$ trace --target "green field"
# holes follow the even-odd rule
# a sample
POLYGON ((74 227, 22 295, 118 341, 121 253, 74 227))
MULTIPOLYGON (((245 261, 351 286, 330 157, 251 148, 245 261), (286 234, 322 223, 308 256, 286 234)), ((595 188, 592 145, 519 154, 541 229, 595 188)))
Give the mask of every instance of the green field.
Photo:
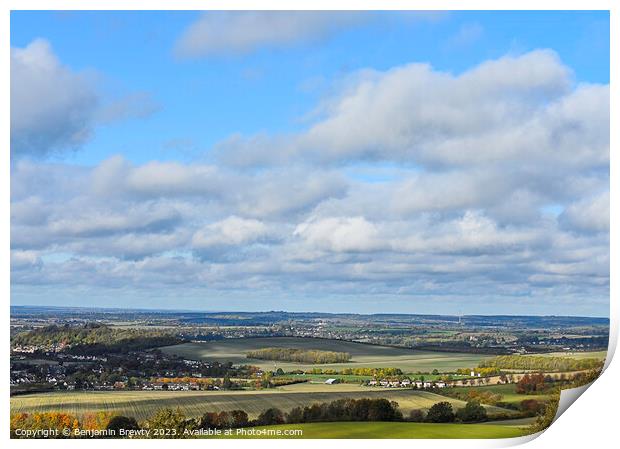
POLYGON ((486 424, 440 424, 396 422, 337 422, 333 423, 317 423, 293 424, 259 427, 253 429, 260 430, 265 429, 273 432, 296 429, 303 430, 303 436, 248 436, 236 435, 234 429, 231 438, 294 438, 313 439, 330 438, 363 439, 376 438, 421 439, 427 438, 432 439, 512 438, 528 434, 524 428, 512 425, 486 424))
MULTIPOLYGON (((173 408, 179 407, 189 417, 197 417, 206 412, 240 409, 246 411, 252 419, 267 408, 276 407, 286 411, 298 406, 304 406, 319 402, 328 402, 342 398, 384 398, 398 402, 403 413, 408 414, 411 409, 427 409, 437 402, 450 401, 455 409, 466 405, 462 401, 427 392, 401 389, 385 389, 365 387, 350 384, 330 385, 305 383, 287 386, 272 390, 218 392, 218 391, 135 391, 85 392, 54 392, 11 397, 11 413, 22 412, 40 412, 61 411, 79 416, 87 412, 108 411, 134 417, 140 421, 152 415, 159 409, 168 407, 173 408)), ((490 415, 512 412, 505 409, 494 407, 486 407, 490 415)))
POLYGON ((546 394, 517 394, 515 390, 515 384, 506 384, 502 385, 477 386, 473 387, 456 387, 452 389, 452 391, 467 392, 471 390, 476 391, 489 391, 496 394, 501 394, 503 397, 502 402, 510 403, 518 405, 522 400, 534 399, 541 402, 545 402, 550 399, 550 395, 546 394))
POLYGON ((434 368, 441 372, 452 371, 458 368, 476 367, 480 361, 491 358, 491 356, 479 354, 420 351, 412 349, 382 346, 338 340, 288 337, 266 337, 262 338, 228 339, 209 342, 189 343, 161 348, 163 352, 174 354, 190 359, 229 361, 235 364, 249 364, 272 370, 276 366, 286 371, 298 369, 309 370, 313 368, 332 369, 371 367, 394 367, 410 373, 420 372, 431 372, 434 368), (277 362, 246 358, 246 351, 267 347, 278 347, 308 349, 315 349, 340 352, 348 352, 352 357, 351 362, 343 363, 314 365, 289 362, 277 362))

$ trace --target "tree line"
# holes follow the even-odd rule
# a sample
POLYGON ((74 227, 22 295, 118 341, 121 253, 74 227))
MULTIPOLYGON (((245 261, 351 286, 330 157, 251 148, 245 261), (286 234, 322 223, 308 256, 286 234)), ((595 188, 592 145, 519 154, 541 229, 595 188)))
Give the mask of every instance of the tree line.
POLYGON ((64 326, 52 325, 18 334, 11 339, 11 346, 34 346, 43 348, 55 345, 61 345, 66 347, 65 352, 80 355, 97 355, 116 352, 123 353, 181 343, 182 340, 169 331, 161 330, 126 328, 114 328, 96 323, 89 323, 78 326, 62 325, 64 326))
POLYGON ((290 374, 313 374, 342 375, 371 376, 377 378, 382 378, 398 376, 402 376, 404 372, 399 368, 370 368, 366 367, 358 368, 344 368, 340 370, 329 368, 321 368, 315 367, 310 370, 296 370, 290 371, 290 374))
POLYGON ((170 430, 164 434, 150 434, 149 437, 173 438, 189 438, 201 429, 222 429, 269 425, 348 421, 403 421, 436 423, 453 422, 479 422, 487 420, 486 410, 476 401, 470 401, 462 408, 454 411, 450 402, 441 402, 433 405, 426 414, 423 410, 413 410, 408 417, 404 417, 397 402, 381 398, 375 399, 364 398, 362 399, 340 399, 330 402, 318 403, 303 407, 296 407, 286 413, 275 407, 264 410, 254 419, 250 419, 245 410, 236 410, 217 412, 208 412, 197 418, 187 418, 181 410, 167 408, 159 410, 151 417, 140 423, 134 418, 105 412, 84 414, 81 419, 71 414, 55 412, 27 413, 16 413, 11 415, 10 430, 12 438, 24 438, 23 430, 45 430, 58 431, 51 438, 79 437, 77 429, 114 431, 110 435, 118 437, 121 430, 130 431, 165 429, 170 430), (64 429, 69 429, 70 435, 65 435, 64 429))
POLYGON ((593 369, 602 366, 602 361, 594 358, 574 359, 565 357, 545 356, 531 356, 510 355, 506 356, 498 356, 480 363, 479 368, 517 369, 530 370, 553 371, 573 371, 593 369))
POLYGON ((281 348, 270 347, 249 351, 245 354, 247 358, 266 360, 283 361, 316 364, 341 363, 348 362, 351 358, 351 354, 344 352, 326 351, 313 349, 281 348))

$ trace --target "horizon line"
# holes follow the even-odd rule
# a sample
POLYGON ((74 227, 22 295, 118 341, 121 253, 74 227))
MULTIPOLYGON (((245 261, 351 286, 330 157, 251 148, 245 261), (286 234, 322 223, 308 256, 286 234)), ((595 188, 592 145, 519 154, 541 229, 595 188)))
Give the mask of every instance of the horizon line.
POLYGON ((273 313, 306 314, 341 315, 355 315, 364 316, 387 315, 424 316, 457 317, 525 317, 551 318, 553 317, 562 318, 580 318, 603 319, 610 321, 610 316, 567 315, 538 315, 508 314, 458 314, 452 315, 448 314, 412 313, 401 312, 381 313, 332 312, 314 311, 313 312, 303 311, 271 310, 218 310, 198 309, 134 308, 103 306, 72 306, 50 305, 34 305, 30 304, 16 305, 10 304, 10 308, 16 307, 27 308, 73 309, 120 311, 159 312, 178 313, 188 312, 197 313, 273 313))

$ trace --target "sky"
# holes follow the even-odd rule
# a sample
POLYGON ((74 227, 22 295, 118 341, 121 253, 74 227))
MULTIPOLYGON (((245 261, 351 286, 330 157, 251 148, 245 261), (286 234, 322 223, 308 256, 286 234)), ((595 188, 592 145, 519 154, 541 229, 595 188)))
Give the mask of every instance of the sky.
POLYGON ((605 12, 256 12, 103 12, 13 11, 11 21, 11 304, 217 310, 269 310, 377 313, 609 315, 609 15, 605 12))

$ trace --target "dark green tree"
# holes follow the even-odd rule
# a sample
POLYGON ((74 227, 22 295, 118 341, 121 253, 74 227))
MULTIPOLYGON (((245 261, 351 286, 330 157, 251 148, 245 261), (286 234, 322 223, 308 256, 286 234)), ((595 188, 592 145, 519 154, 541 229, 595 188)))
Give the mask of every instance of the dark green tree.
POLYGON ((441 423, 452 422, 455 420, 455 415, 454 415, 452 406, 449 402, 445 401, 434 404, 429 410, 426 417, 427 422, 441 423))
POLYGON ((258 417, 256 421, 257 425, 269 425, 284 424, 284 418, 283 414, 281 410, 277 408, 270 408, 263 411, 258 417))
POLYGON ((486 409, 477 401, 473 400, 467 402, 466 406, 460 409, 456 413, 456 417, 459 421, 464 422, 481 422, 487 420, 487 414, 486 409))
POLYGON ((106 427, 107 430, 113 430, 116 436, 119 436, 121 430, 137 430, 140 428, 134 417, 129 417, 118 415, 111 418, 106 427))

